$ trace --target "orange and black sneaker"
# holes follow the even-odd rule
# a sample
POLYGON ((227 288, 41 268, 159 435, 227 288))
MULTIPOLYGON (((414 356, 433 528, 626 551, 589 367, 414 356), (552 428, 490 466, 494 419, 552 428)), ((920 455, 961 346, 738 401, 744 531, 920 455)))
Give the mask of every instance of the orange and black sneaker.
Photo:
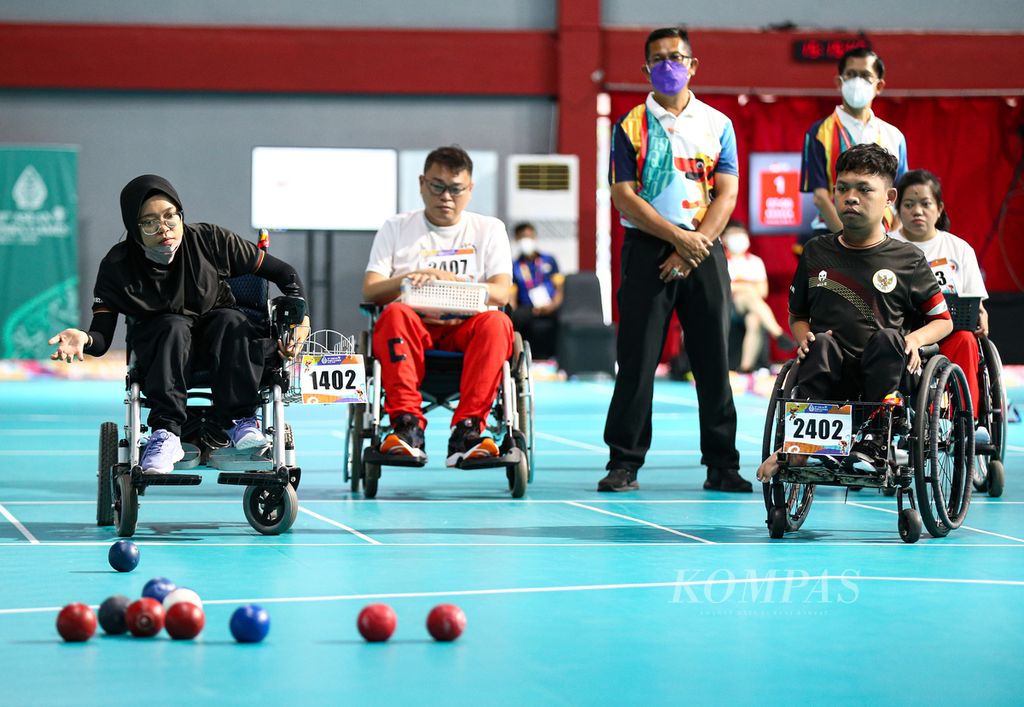
POLYGON ((487 437, 482 437, 480 433, 481 425, 479 418, 472 417, 461 420, 454 427, 453 425, 448 447, 447 467, 454 467, 464 460, 486 458, 497 458, 500 454, 498 448, 493 438, 487 437))
POLYGON ((381 453, 408 456, 426 461, 426 455, 424 449, 424 435, 416 416, 410 413, 401 413, 394 420, 393 431, 386 435, 380 447, 381 453))

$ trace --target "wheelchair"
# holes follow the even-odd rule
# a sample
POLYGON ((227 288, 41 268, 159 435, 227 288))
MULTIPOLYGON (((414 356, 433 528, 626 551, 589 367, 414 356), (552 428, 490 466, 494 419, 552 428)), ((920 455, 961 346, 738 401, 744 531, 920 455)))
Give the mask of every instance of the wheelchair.
POLYGON ((978 492, 987 492, 990 497, 999 497, 1003 494, 1005 479, 1004 458, 1007 438, 1008 410, 1007 394, 1003 383, 1002 364, 997 347, 985 336, 978 336, 980 361, 979 370, 979 386, 978 425, 986 427, 990 435, 990 442, 986 444, 976 444, 976 460, 974 486, 978 492))
MULTIPOLYGON (((248 523, 261 534, 274 535, 287 531, 295 522, 298 511, 297 489, 302 471, 296 464, 294 439, 291 428, 285 421, 284 410, 289 383, 288 369, 281 360, 266 369, 260 384, 262 428, 273 440, 264 448, 236 450, 212 415, 210 386, 211 374, 207 371, 194 371, 189 379, 187 417, 181 436, 185 457, 174 466, 175 473, 163 474, 144 473, 139 464, 144 450, 143 434, 148 431, 142 420, 142 408, 148 404, 141 392, 141 375, 129 351, 129 370, 126 377, 125 420, 122 434, 115 422, 104 422, 100 426, 97 503, 97 526, 114 526, 119 537, 132 537, 136 531, 140 496, 144 496, 149 486, 195 486, 202 482, 201 474, 179 473, 204 465, 220 470, 217 483, 244 487, 243 510, 248 523)), ((268 282, 252 274, 230 280, 237 306, 259 325, 271 339, 282 338, 287 344, 292 328, 302 322, 307 309, 302 298, 282 296, 268 302, 268 282)))
MULTIPOLYGON (((975 335, 979 350, 978 384, 979 395, 977 424, 989 430, 990 441, 984 444, 976 443, 976 459, 974 479, 974 490, 987 493, 992 497, 1001 496, 1004 488, 1005 472, 1003 461, 1007 436, 1008 408, 1007 396, 1002 381, 1002 365, 999 353, 994 344, 984 335, 975 335)), ((945 298, 956 331, 977 332, 982 297, 966 297, 951 293, 945 293, 945 298)))
POLYGON ((920 537, 923 525, 934 538, 943 537, 963 523, 970 505, 975 452, 972 408, 966 378, 961 368, 939 354, 937 344, 921 348, 924 365, 919 374, 912 377, 905 403, 898 406, 869 401, 809 401, 800 398, 796 383, 799 361, 787 361, 776 378, 766 416, 762 449, 763 459, 778 451, 779 470, 763 488, 769 534, 774 540, 801 528, 811 509, 817 485, 879 489, 897 500, 899 536, 905 543, 915 543, 920 537), (884 458, 876 459, 871 474, 854 468, 852 457, 844 454, 811 455, 819 464, 795 465, 790 455, 803 453, 797 444, 781 449, 786 440, 785 423, 787 403, 849 406, 854 440, 868 429, 885 432, 882 438, 884 458))
MULTIPOLYGON (((524 497, 534 472, 534 410, 531 348, 519 333, 515 333, 512 357, 504 363, 494 404, 488 416, 487 427, 499 448, 500 456, 495 458, 462 460, 457 468, 468 470, 504 467, 511 497, 517 499, 524 497)), ((384 306, 364 302, 359 308, 369 317, 369 329, 361 334, 358 351, 365 355, 367 403, 353 404, 350 408, 343 446, 344 480, 355 494, 361 489, 365 498, 376 498, 383 466, 423 467, 426 462, 408 457, 380 453, 380 443, 393 430, 382 422, 384 392, 381 383, 381 367, 372 350, 372 332, 384 306)), ((454 412, 458 400, 463 354, 456 352, 427 350, 424 381, 421 387, 424 414, 441 407, 454 412)))

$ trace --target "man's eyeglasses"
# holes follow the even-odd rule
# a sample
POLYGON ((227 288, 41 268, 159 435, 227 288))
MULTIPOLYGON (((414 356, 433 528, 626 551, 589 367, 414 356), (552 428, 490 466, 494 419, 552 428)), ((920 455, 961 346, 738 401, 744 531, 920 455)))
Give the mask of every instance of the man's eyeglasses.
POLYGON ((456 184, 445 184, 440 182, 430 181, 426 183, 429 191, 435 195, 439 196, 443 195, 446 191, 450 194, 452 198, 456 198, 468 191, 468 187, 456 184))
POLYGON ((694 58, 689 55, 685 55, 678 52, 674 52, 666 56, 656 56, 649 58, 647 63, 648 67, 652 66, 663 61, 671 61, 678 64, 685 64, 694 58))
POLYGON ((143 234, 150 236, 156 235, 162 230, 162 226, 166 225, 168 229, 172 230, 178 227, 182 221, 182 212, 175 212, 177 213, 167 214, 161 218, 151 218, 143 220, 138 223, 143 234))

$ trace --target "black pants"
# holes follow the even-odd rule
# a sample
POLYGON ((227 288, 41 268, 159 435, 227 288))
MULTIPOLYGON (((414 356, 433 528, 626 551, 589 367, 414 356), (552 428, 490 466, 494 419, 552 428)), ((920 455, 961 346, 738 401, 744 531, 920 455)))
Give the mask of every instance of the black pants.
POLYGON ((552 358, 555 354, 557 329, 557 313, 541 316, 534 315, 531 307, 527 305, 521 305, 509 314, 513 324, 514 331, 519 332, 530 345, 533 358, 540 359, 552 358))
POLYGON ((150 408, 148 423, 151 429, 164 429, 179 436, 186 419, 187 387, 194 371, 209 371, 213 408, 225 428, 230 427, 233 420, 253 415, 259 403, 259 386, 270 341, 261 336, 254 325, 239 309, 214 309, 198 318, 170 313, 132 322, 129 342, 142 375, 141 388, 150 408))
POLYGON ((797 373, 797 383, 800 396, 813 400, 839 400, 856 399, 862 395, 864 401, 879 402, 889 393, 898 390, 906 367, 905 340, 901 333, 894 329, 880 329, 870 337, 860 358, 842 348, 834 336, 826 333, 816 334, 807 355, 800 364, 797 373))
POLYGON ((635 229, 627 229, 621 256, 621 281, 618 293, 619 319, 616 347, 619 368, 606 422, 604 440, 609 447, 610 457, 607 467, 636 471, 642 466, 652 438, 652 400, 655 373, 673 312, 678 316, 685 336, 685 344, 694 376, 699 407, 701 463, 709 467, 739 470, 739 455, 735 447, 736 416, 728 370, 727 328, 730 309, 730 283, 723 246, 716 240, 709 257, 686 278, 666 283, 659 279, 659 267, 673 251, 670 244, 635 229))

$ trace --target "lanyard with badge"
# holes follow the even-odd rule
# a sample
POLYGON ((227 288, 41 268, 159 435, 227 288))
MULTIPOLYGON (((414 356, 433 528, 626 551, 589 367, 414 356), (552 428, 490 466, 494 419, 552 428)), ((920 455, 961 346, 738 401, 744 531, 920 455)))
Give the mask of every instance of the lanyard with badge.
POLYGON ((535 272, 540 272, 544 265, 542 260, 538 257, 534 257, 532 261, 534 268, 533 273, 525 261, 521 259, 517 262, 529 300, 533 307, 542 307, 548 305, 551 301, 551 296, 548 288, 544 283, 542 278, 533 276, 535 272))

